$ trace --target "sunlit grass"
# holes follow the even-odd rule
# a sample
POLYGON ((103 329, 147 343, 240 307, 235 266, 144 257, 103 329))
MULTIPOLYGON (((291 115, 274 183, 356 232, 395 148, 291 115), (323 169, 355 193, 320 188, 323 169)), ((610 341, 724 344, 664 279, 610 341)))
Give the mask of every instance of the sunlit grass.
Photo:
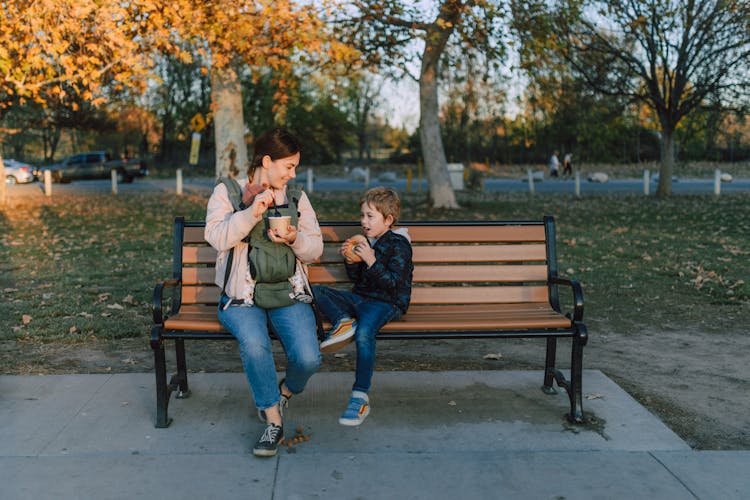
MULTIPOLYGON (((709 332, 721 332, 748 324, 750 231, 750 195, 712 196, 675 196, 665 200, 635 196, 587 196, 579 200, 569 195, 532 196, 521 194, 460 195, 461 210, 428 210, 424 193, 405 193, 402 220, 538 219, 547 213, 556 217, 559 266, 562 275, 576 278, 584 285, 587 321, 594 336, 599 328, 628 335, 637 333, 645 326, 673 329, 698 324, 709 332)), ((150 303, 154 285, 172 276, 172 226, 175 215, 197 220, 204 218, 207 196, 182 196, 159 193, 123 196, 57 196, 51 201, 35 198, 17 200, 0 212, 0 338, 24 342, 57 341, 74 343, 88 340, 146 336, 151 326, 150 303)), ((314 193, 311 197, 321 220, 357 220, 359 193, 314 193)))

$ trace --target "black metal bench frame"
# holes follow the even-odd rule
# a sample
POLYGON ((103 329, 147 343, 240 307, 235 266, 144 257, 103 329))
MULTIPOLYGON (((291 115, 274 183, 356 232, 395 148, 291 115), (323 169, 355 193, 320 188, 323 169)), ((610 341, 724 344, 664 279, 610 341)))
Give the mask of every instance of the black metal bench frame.
MULTIPOLYGON (((400 340, 435 339, 522 338, 546 338, 544 380, 541 389, 547 394, 557 394, 552 382, 565 390, 569 398, 570 410, 566 415, 567 419, 574 424, 585 424, 585 419, 582 406, 582 391, 583 349, 588 339, 587 329, 583 322, 584 305, 582 288, 576 280, 559 277, 557 266, 555 226, 553 217, 546 215, 542 221, 402 222, 403 226, 443 226, 458 225, 482 227, 503 224, 543 224, 546 236, 545 240, 548 272, 547 282, 549 303, 554 310, 561 313, 558 286, 569 287, 572 298, 572 311, 563 314, 571 321, 568 328, 499 329, 455 331, 406 331, 392 330, 380 333, 378 338, 400 340), (571 356, 570 379, 566 378, 562 371, 556 368, 557 338, 571 338, 571 356)), ((173 279, 157 284, 153 293, 152 307, 153 321, 150 343, 154 353, 156 385, 156 428, 168 427, 171 421, 168 415, 168 406, 172 392, 178 399, 190 396, 184 340, 235 340, 227 331, 215 331, 165 328, 164 323, 167 317, 178 313, 181 306, 180 290, 182 282, 183 233, 186 228, 199 228, 205 225, 203 221, 186 221, 181 217, 176 217, 174 224, 173 257, 173 279), (165 351, 165 341, 175 341, 176 371, 167 382, 167 371, 165 351), (170 313, 164 314, 165 292, 172 288, 170 313)), ((356 224, 340 222, 321 223, 321 227, 343 228, 356 226, 356 224)))

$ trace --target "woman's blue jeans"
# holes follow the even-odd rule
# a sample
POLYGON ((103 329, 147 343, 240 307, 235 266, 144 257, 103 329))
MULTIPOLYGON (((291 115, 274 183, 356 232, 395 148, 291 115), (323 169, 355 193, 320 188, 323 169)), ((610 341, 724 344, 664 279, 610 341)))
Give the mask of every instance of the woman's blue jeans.
POLYGON ((376 350, 376 335, 386 323, 399 317, 402 311, 396 306, 386 302, 369 299, 356 294, 350 291, 336 289, 315 284, 313 291, 318 306, 321 312, 335 325, 338 320, 346 317, 355 318, 357 322, 355 340, 357 353, 356 364, 355 381, 352 389, 368 393, 370 388, 374 369, 376 350))
POLYGON ((255 306, 231 306, 224 310, 218 309, 218 320, 238 340, 241 359, 248 382, 252 390, 254 401, 257 408, 263 410, 270 408, 279 403, 280 395, 277 379, 277 375, 268 328, 268 322, 285 350, 287 359, 286 378, 285 385, 294 394, 302 393, 310 377, 318 370, 321 360, 317 336, 315 316, 310 305, 299 301, 289 306, 268 310, 255 306))

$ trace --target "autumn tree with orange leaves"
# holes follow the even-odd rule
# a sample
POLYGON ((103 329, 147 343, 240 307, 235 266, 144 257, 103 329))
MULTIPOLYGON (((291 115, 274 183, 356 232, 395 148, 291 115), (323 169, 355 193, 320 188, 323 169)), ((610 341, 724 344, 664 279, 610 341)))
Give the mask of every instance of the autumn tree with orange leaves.
POLYGON ((277 90, 275 100, 276 121, 282 125, 285 120, 285 111, 290 92, 298 85, 301 71, 333 69, 341 62, 354 62, 355 51, 337 41, 324 21, 325 4, 320 2, 301 3, 289 1, 265 0, 246 2, 231 0, 216 0, 211 2, 195 1, 190 4, 191 20, 182 33, 211 65, 204 70, 211 72, 212 102, 215 135, 217 176, 230 174, 230 163, 235 169, 233 175, 244 175, 247 156, 240 76, 245 71, 255 79, 270 72, 272 83, 277 90))
MULTIPOLYGON (((0 6, 0 121, 9 108, 35 102, 42 105, 54 101, 68 104, 75 110, 79 98, 96 106, 108 101, 110 92, 125 87, 138 91, 144 90, 152 67, 152 56, 155 51, 174 51, 173 36, 180 30, 178 10, 169 11, 156 3, 147 1, 111 2, 103 0, 6 0, 0 6)), ((0 205, 6 202, 5 170, 0 156, 0 205)), ((8 130, 0 130, 0 144, 5 134, 8 130)))
MULTIPOLYGON (((33 101, 43 106, 53 100, 75 106, 79 98, 94 105, 105 104, 113 93, 126 89, 136 93, 145 90, 158 54, 174 54, 188 62, 192 56, 181 48, 191 43, 211 65, 203 70, 211 73, 217 152, 217 174, 228 174, 227 152, 235 148, 237 165, 241 167, 247 161, 239 71, 250 71, 252 75, 271 70, 278 92, 276 96, 278 120, 282 120, 288 90, 296 85, 295 67, 316 67, 354 57, 354 52, 334 40, 322 19, 322 7, 288 1, 190 0, 135 0, 127 2, 112 2, 105 0, 8 0, 0 4, 0 121, 6 109, 33 101)), ((6 200, 4 168, 0 157, 0 205, 6 200)))

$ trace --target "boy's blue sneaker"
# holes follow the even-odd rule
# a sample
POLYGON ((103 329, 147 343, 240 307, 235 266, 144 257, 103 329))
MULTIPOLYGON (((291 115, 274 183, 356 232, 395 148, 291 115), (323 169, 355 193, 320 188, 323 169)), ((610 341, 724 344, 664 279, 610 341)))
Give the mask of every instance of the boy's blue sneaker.
POLYGON ((356 332, 357 322, 350 318, 341 318, 336 324, 327 337, 320 345, 320 351, 324 353, 334 352, 342 348, 353 340, 353 338, 356 332))
POLYGON ((339 419, 339 424, 347 426, 359 426, 369 414, 370 411, 369 398, 366 393, 359 391, 353 391, 347 407, 339 419))

